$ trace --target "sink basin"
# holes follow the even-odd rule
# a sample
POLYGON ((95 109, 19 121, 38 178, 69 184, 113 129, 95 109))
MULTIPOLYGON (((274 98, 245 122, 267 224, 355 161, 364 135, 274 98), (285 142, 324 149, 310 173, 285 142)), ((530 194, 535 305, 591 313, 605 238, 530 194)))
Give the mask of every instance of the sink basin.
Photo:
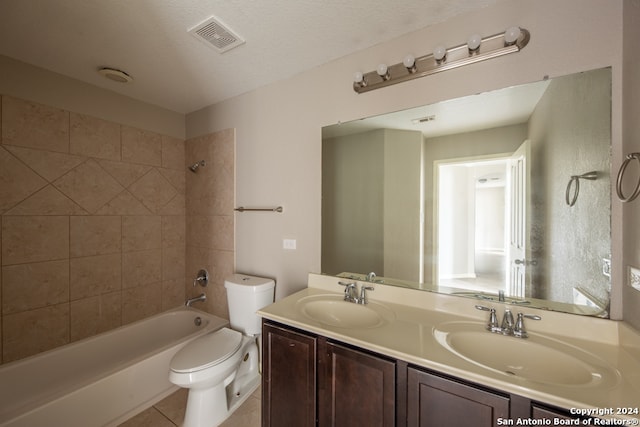
POLYGON ((439 343, 454 354, 470 362, 482 367, 507 376, 520 378, 528 381, 558 386, 608 386, 616 384, 619 380, 619 372, 597 356, 579 348, 556 340, 531 333, 527 339, 505 336, 487 331, 484 324, 477 322, 447 322, 434 329, 434 336, 439 343))
POLYGON ((379 327, 392 321, 395 317, 392 310, 382 304, 371 301, 368 304, 364 305, 344 301, 342 296, 338 295, 316 295, 303 298, 296 305, 297 309, 307 318, 329 326, 347 328, 372 328, 379 327))

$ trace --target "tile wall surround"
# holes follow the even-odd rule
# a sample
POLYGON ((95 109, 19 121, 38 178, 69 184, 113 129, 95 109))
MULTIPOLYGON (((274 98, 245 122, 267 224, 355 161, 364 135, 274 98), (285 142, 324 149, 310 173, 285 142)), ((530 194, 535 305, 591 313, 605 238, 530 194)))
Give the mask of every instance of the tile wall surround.
MULTIPOLYGON (((0 267, 0 363, 6 363, 102 332, 182 304, 193 279, 191 272, 206 264, 215 274, 214 284, 206 290, 210 299, 202 309, 221 314, 226 312, 216 301, 224 295, 221 277, 233 270, 233 165, 214 165, 218 161, 234 160, 233 132, 222 133, 233 138, 225 145, 215 136, 188 141, 190 159, 204 156, 211 165, 197 176, 218 179, 226 186, 221 201, 217 199, 215 187, 204 192, 203 201, 193 209, 185 209, 185 200, 199 198, 185 189, 194 176, 185 169, 185 141, 151 132, 7 96, 0 97, 0 267), (196 240, 186 261, 188 233, 196 240), (194 224, 187 227, 187 216, 194 218, 194 224), (212 233, 219 227, 223 233, 212 233)), ((207 184, 201 180, 193 183, 198 192, 207 184)))
POLYGON ((195 173, 187 171, 186 180, 186 268, 192 282, 198 270, 205 267, 211 276, 210 284, 205 288, 187 285, 187 298, 196 296, 203 292, 207 295, 207 301, 196 303, 194 307, 199 308, 221 317, 228 318, 228 311, 224 279, 235 271, 235 260, 234 207, 235 201, 235 129, 228 129, 203 136, 187 139, 185 145, 186 164, 191 165, 202 160, 206 162, 205 167, 199 167, 195 173))

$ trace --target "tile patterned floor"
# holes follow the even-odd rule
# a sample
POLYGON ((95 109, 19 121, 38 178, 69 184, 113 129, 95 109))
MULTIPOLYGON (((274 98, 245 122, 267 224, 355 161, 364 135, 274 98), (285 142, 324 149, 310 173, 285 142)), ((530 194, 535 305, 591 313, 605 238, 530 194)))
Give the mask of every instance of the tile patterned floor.
MULTIPOLYGON (((155 405, 121 424, 119 427, 179 427, 183 419, 186 405, 187 395, 187 389, 181 389, 155 405)), ((259 388, 219 427, 260 427, 261 421, 261 389, 259 388)))

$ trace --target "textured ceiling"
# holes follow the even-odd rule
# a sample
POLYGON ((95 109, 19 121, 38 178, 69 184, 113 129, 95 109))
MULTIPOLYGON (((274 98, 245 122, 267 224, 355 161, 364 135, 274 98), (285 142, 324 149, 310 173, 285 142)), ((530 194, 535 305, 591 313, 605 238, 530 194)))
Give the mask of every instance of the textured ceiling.
POLYGON ((187 113, 313 68, 349 54, 448 19, 456 15, 493 4, 498 0, 109 0, 0 0, 0 54, 16 59, 156 105, 181 113, 187 113), (241 46, 221 55, 195 38, 186 31, 213 15, 219 19, 247 41, 241 46), (124 70, 134 78, 134 83, 123 85, 107 80, 95 71, 104 65, 124 70))

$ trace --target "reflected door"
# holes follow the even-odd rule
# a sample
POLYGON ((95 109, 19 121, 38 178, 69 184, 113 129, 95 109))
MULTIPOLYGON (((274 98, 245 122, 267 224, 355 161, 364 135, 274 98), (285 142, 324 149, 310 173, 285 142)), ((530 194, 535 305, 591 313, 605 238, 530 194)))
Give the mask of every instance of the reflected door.
POLYGON ((510 205, 509 250, 508 259, 509 263, 508 294, 514 297, 524 297, 526 292, 528 231, 527 222, 527 210, 529 193, 528 189, 530 178, 530 144, 527 139, 510 158, 509 178, 510 186, 510 205))

